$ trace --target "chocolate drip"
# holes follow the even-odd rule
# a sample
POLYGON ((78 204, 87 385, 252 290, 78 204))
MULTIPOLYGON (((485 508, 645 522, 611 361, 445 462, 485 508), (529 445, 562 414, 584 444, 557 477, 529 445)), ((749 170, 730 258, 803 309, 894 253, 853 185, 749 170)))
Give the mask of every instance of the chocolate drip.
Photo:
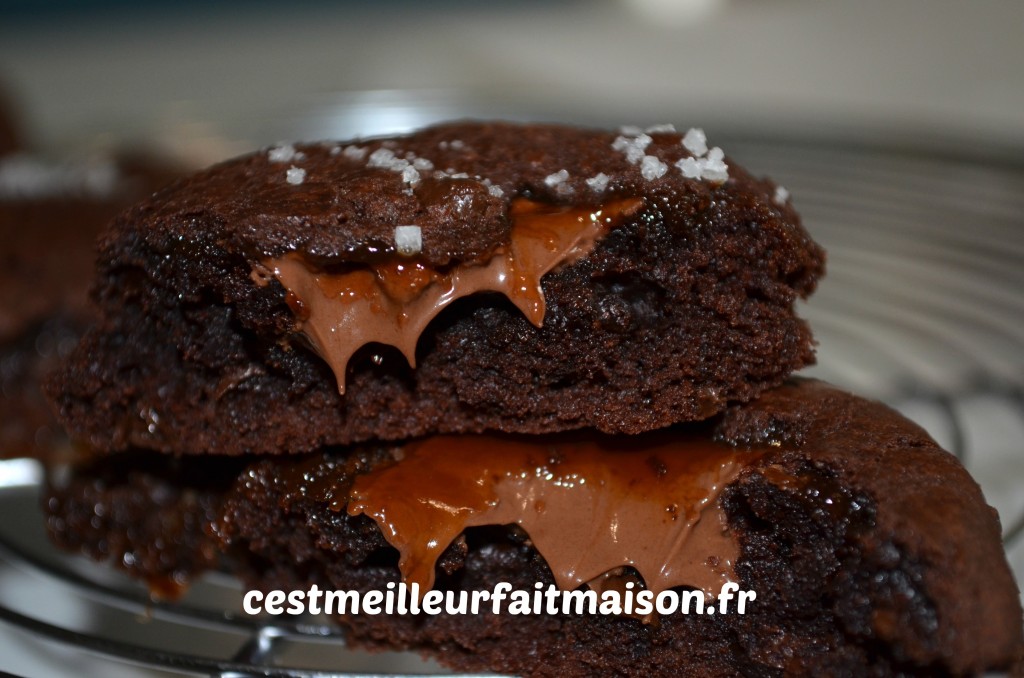
POLYGON ((397 259, 382 265, 340 273, 317 272, 299 254, 291 254, 262 263, 287 290, 289 303, 296 315, 297 326, 335 373, 340 393, 344 393, 346 369, 351 356, 365 344, 377 342, 397 347, 414 368, 417 340, 431 320, 454 300, 479 292, 501 292, 536 326, 542 326, 545 309, 543 292, 540 283, 542 276, 560 265, 571 263, 590 252, 602 234, 642 208, 643 199, 631 198, 612 201, 597 207, 553 206, 518 198, 510 208, 511 228, 510 244, 499 248, 485 263, 463 263, 443 273, 413 259, 397 259))
POLYGON ((573 589, 623 565, 635 568, 654 593, 680 585, 717 593, 723 583, 736 579, 733 568, 739 547, 729 532, 718 496, 760 452, 739 450, 708 440, 669 431, 626 438, 592 436, 523 438, 488 436, 437 436, 405 445, 401 460, 355 478, 347 508, 350 515, 366 514, 374 519, 390 544, 399 550, 402 578, 427 590, 433 585, 436 560, 455 538, 470 526, 517 524, 525 530, 562 589, 573 589))

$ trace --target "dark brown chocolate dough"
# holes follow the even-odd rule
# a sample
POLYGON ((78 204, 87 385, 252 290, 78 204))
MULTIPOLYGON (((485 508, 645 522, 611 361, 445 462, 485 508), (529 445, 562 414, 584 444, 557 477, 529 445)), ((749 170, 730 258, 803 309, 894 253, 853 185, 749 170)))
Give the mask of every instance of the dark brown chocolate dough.
POLYGON ((746 401, 813 360, 811 333, 793 311, 794 300, 811 292, 823 269, 823 251, 808 237, 791 207, 774 204, 774 183, 754 178, 731 163, 725 184, 685 178, 673 162, 688 155, 677 134, 655 134, 644 152, 665 161, 665 176, 648 180, 613 144, 617 134, 552 126, 462 123, 431 128, 408 137, 345 146, 307 145, 245 156, 185 179, 124 214, 102 240, 95 294, 101 317, 49 389, 70 432, 105 452, 134 446, 174 453, 297 453, 355 441, 489 430, 538 433, 593 427, 608 432, 634 433, 713 415, 731 402, 746 401), (300 334, 303 310, 266 269, 266 261, 295 252, 312 267, 339 272, 396 261, 394 227, 415 224, 422 230, 422 252, 412 260, 441 271, 481 263, 509 244, 509 204, 518 197, 555 205, 596 207, 610 200, 640 198, 644 206, 610 230, 585 257, 543 276, 545 316, 539 329, 502 295, 478 294, 450 305, 427 327, 418 344, 415 369, 392 347, 368 344, 349 361, 344 397, 332 372, 300 334), (417 171, 418 183, 405 182, 413 174, 394 171, 396 158, 417 171), (601 192, 586 181, 602 174, 608 179, 601 192))
MULTIPOLYGON (((970 675, 1009 666, 1023 648, 1019 595, 1003 553, 997 517, 957 459, 940 449, 921 429, 889 409, 813 381, 791 381, 747 404, 732 407, 706 424, 681 425, 679 434, 713 436, 724 444, 770 450, 752 461, 723 494, 722 504, 742 552, 736 568, 742 588, 758 592, 746 615, 670 615, 650 625, 633 618, 578 615, 349 616, 341 621, 353 645, 418 649, 457 669, 537 675, 594 676, 970 675)), ((265 458, 185 457, 139 453, 108 456, 76 471, 69 484, 54 488, 48 506, 50 532, 60 545, 111 561, 147 580, 182 579, 210 565, 212 552, 224 551, 228 569, 241 575, 248 586, 264 589, 380 589, 398 578, 398 556, 369 517, 347 515, 343 505, 353 477, 394 460, 394 447, 364 446, 355 449, 265 458)), ((530 590, 535 582, 553 583, 550 569, 522 531, 508 527, 471 528, 438 559, 438 587, 455 590, 488 589, 500 580, 530 590)))

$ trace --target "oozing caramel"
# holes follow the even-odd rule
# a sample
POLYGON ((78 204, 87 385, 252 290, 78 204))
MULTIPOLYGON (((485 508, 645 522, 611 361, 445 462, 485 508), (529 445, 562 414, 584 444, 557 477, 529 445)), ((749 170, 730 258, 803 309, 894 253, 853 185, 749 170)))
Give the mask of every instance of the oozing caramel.
POLYGON ((386 264, 340 273, 316 272, 300 255, 294 254, 263 262, 285 288, 300 330, 335 373, 339 391, 344 393, 347 362, 360 347, 375 341, 398 348, 414 368, 417 340, 430 321, 454 300, 480 292, 501 292, 535 325, 540 327, 546 310, 540 279, 559 265, 570 263, 590 252, 598 238, 642 206, 641 198, 627 198, 585 208, 546 205, 522 199, 514 201, 510 210, 511 228, 510 242, 484 262, 457 265, 447 272, 438 272, 412 259, 396 259, 386 264))
POLYGON ((733 565, 739 553, 719 503, 719 494, 760 452, 746 451, 670 431, 631 437, 572 436, 560 437, 438 436, 406 444, 400 460, 357 477, 351 489, 347 510, 350 515, 366 514, 375 520, 388 542, 400 552, 400 569, 405 581, 426 590, 433 586, 437 559, 462 531, 473 526, 516 524, 523 528, 548 564, 559 587, 569 590, 617 568, 630 565, 639 572, 648 588, 656 592, 682 585, 716 592, 722 584, 735 578, 733 565))

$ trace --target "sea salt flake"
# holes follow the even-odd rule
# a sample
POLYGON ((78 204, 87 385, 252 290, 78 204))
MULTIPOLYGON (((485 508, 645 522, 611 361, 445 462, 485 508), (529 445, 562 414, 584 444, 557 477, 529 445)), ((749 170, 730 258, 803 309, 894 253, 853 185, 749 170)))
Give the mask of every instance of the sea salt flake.
POLYGON ((702 129, 698 128, 690 128, 684 136, 682 140, 682 145, 693 155, 699 157, 704 156, 708 151, 706 135, 702 129))
POLYGON ((465 172, 459 172, 457 173, 450 173, 448 178, 457 179, 469 179, 469 174, 465 172))
POLYGON ((716 163, 722 161, 724 158, 724 153, 721 148, 717 147, 712 147, 707 153, 707 158, 709 162, 716 163))
POLYGON ((632 125, 624 125, 619 128, 619 130, 622 135, 635 137, 643 133, 642 128, 632 125))
POLYGON ((728 166, 723 162, 713 163, 709 161, 705 163, 701 173, 701 178, 714 183, 724 183, 728 178, 728 166))
POLYGON ((668 123, 664 124, 659 124, 648 127, 644 131, 648 134, 675 133, 676 130, 673 124, 668 123))
POLYGON ((549 175, 545 177, 544 182, 547 186, 552 187, 558 186, 568 180, 570 176, 568 170, 563 169, 555 173, 549 175))
POLYGON ((420 174, 414 166, 408 165, 401 172, 402 180, 406 183, 413 184, 419 182, 420 178, 420 174))
POLYGON ((393 150, 382 147, 370 154, 367 164, 368 167, 372 167, 388 169, 394 171, 401 171, 410 164, 405 160, 396 156, 393 150))
POLYGON ((306 175, 306 170, 292 165, 286 172, 286 179, 289 184, 296 185, 300 185, 304 182, 306 175))
POLYGON ((628 162, 635 164, 641 161, 645 154, 645 150, 652 140, 650 136, 641 132, 638 136, 632 137, 620 136, 615 139, 612 144, 612 148, 620 152, 624 153, 628 162))
POLYGON ((399 254, 405 256, 411 256, 419 253, 422 249, 422 237, 421 228, 416 225, 402 225, 395 227, 394 233, 396 248, 399 254))
POLYGON ((348 145, 341 151, 344 156, 354 161, 361 161, 367 156, 367 149, 356 145, 348 145))
POLYGON ((504 197, 504 190, 500 186, 494 185, 489 185, 488 190, 489 194, 496 198, 500 198, 504 197))
POLYGON ((695 158, 691 157, 687 157, 680 160, 675 163, 676 167, 679 168, 684 177, 691 179, 700 179, 703 169, 702 164, 695 158))
POLYGON ((295 159, 296 153, 295 147, 287 143, 271 148, 267 151, 268 161, 278 163, 289 162, 295 159))
POLYGON ((789 191, 783 186, 777 186, 773 196, 773 200, 775 204, 782 206, 786 204, 789 199, 790 195, 789 191))
POLYGON ((585 180, 586 183, 591 190, 595 192, 603 192, 607 187, 610 178, 604 172, 596 174, 596 175, 585 180))
POLYGON ((433 163, 428 159, 419 157, 415 157, 412 161, 412 166, 416 169, 420 171, 431 171, 434 167, 433 163))
POLYGON ((653 180, 662 177, 668 170, 668 165, 655 156, 651 155, 645 155, 640 164, 641 174, 645 180, 653 180))

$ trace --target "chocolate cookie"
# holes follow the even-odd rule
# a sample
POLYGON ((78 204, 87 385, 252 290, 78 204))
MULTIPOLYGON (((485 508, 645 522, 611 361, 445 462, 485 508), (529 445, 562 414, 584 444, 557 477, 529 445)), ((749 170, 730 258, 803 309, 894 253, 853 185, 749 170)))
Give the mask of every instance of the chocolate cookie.
POLYGON ((421 650, 461 670, 568 676, 789 675, 969 675, 1008 666, 1023 648, 1019 595, 1003 553, 998 520, 963 467, 916 426, 889 409, 813 381, 792 381, 707 421, 640 436, 607 436, 585 433, 548 437, 458 436, 257 459, 134 453, 103 457, 51 490, 49 527, 57 543, 115 563, 150 581, 183 583, 224 553, 223 566, 262 590, 380 590, 402 578, 444 591, 490 590, 500 581, 531 592, 536 582, 579 591, 641 585, 652 591, 706 589, 731 579, 757 595, 744 614, 667 614, 644 618, 571 612, 462 615, 345 614, 340 620, 354 645, 421 650), (467 507, 442 519, 430 511, 441 504, 467 507), (459 446, 476 446, 479 454, 466 454, 459 446))
POLYGON ((0 457, 44 453, 63 435, 41 390, 41 381, 69 354, 87 327, 91 313, 86 292, 94 272, 95 244, 102 228, 126 207, 180 173, 172 166, 156 159, 103 157, 84 161, 52 161, 26 152, 0 158, 0 357, 0 457))
POLYGON ((752 178, 692 129, 685 137, 667 129, 600 132, 553 126, 462 123, 428 129, 407 137, 342 144, 281 146, 221 164, 178 183, 122 215, 102 242, 96 292, 101 317, 49 389, 69 430, 101 449, 145 448, 178 453, 296 453, 355 441, 490 430, 533 434, 583 428, 632 433, 711 416, 731 402, 748 400, 813 360, 811 333, 793 311, 794 300, 811 292, 823 269, 824 255, 770 181, 752 178))

